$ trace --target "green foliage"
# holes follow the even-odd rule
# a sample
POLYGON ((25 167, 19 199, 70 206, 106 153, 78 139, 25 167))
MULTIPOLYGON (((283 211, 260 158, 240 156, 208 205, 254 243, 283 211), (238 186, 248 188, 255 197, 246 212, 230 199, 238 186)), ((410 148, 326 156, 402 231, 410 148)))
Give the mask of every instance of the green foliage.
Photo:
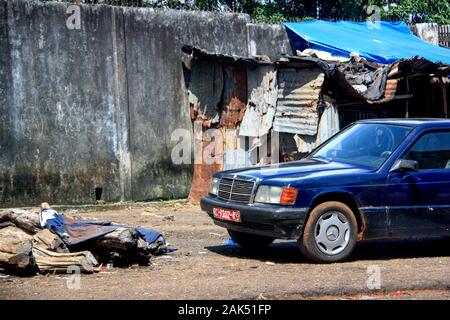
POLYGON ((272 24, 279 23, 287 21, 286 20, 285 16, 272 4, 273 5, 260 5, 255 8, 254 9, 253 14, 253 18, 254 22, 259 23, 268 23, 272 24))
POLYGON ((394 20, 401 20, 412 23, 427 23, 450 24, 450 2, 447 0, 408 0, 390 1, 389 4, 385 1, 381 0, 373 0, 369 3, 382 7, 381 14, 381 19, 394 20))
POLYGON ((347 20, 362 21, 366 20, 367 16, 366 7, 367 9, 368 1, 366 0, 340 0, 335 2, 330 13, 328 13, 328 18, 332 20, 335 16, 337 20, 347 20))
POLYGON ((208 11, 214 10, 218 10, 219 2, 218 0, 196 0, 195 3, 195 7, 201 10, 210 10, 208 11))
MULTIPOLYGON (((365 21, 369 16, 373 18, 372 13, 368 13, 368 7, 374 5, 379 7, 379 12, 381 20, 402 20, 409 23, 420 23, 425 22, 429 23, 450 24, 450 0, 79 0, 83 3, 122 5, 127 6, 144 6, 160 8, 189 9, 196 9, 212 11, 239 12, 250 14, 254 22, 265 23, 278 23, 286 21, 299 21, 317 18, 325 20, 344 20, 365 21)), ((51 1, 71 2, 75 0, 40 0, 44 1, 51 1)))
POLYGON ((284 18, 284 21, 302 20, 308 17, 316 17, 318 12, 318 18, 326 20, 345 20, 364 21, 373 14, 367 11, 370 5, 376 5, 380 8, 379 12, 382 20, 401 20, 411 23, 419 23, 423 22, 443 24, 450 24, 450 0, 399 0, 395 1, 389 0, 338 0, 334 1, 328 0, 310 1, 290 0, 245 0, 246 4, 243 11, 252 15, 253 19, 257 22, 265 22, 274 23, 278 22, 284 18))

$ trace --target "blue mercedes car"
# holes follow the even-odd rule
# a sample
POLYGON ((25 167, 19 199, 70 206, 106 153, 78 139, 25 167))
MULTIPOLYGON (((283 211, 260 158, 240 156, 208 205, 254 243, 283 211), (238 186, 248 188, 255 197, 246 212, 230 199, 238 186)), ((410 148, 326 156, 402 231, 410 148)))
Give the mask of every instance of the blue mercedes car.
POLYGON ((346 259, 351 253, 357 241, 371 239, 435 236, 450 237, 450 120, 432 119, 378 119, 359 121, 349 126, 322 144, 302 160, 263 167, 255 167, 219 172, 214 175, 209 194, 201 200, 201 208, 210 215, 214 223, 227 229, 231 238, 243 248, 252 250, 265 248, 276 239, 296 239, 303 254, 316 262, 334 262, 346 259))

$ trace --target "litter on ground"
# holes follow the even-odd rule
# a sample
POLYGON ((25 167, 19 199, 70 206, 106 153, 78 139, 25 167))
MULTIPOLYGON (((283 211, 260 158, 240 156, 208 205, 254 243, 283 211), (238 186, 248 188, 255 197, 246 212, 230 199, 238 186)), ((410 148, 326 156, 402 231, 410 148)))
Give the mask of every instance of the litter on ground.
POLYGON ((67 272, 69 268, 76 268, 81 272, 90 273, 103 269, 111 269, 116 266, 127 266, 137 263, 143 265, 148 265, 151 256, 173 251, 173 249, 169 249, 163 236, 158 232, 152 229, 140 227, 134 227, 123 224, 117 224, 110 221, 77 219, 61 214, 51 208, 47 203, 43 203, 38 213, 31 210, 13 209, 0 212, 0 271, 10 274, 29 275, 38 273, 50 273, 67 272))
POLYGON ((225 246, 233 246, 231 247, 239 246, 235 241, 231 239, 228 239, 224 241, 223 244, 225 246))

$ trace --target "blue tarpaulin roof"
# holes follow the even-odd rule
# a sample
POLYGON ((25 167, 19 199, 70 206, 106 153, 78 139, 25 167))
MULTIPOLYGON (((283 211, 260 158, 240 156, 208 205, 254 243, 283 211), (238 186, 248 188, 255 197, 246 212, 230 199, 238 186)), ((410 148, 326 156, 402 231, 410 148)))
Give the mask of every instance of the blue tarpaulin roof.
POLYGON ((361 56, 368 60, 386 64, 392 63, 402 59, 407 59, 417 56, 422 57, 434 62, 439 62, 450 64, 450 49, 445 48, 430 44, 415 36, 404 22, 391 22, 379 21, 369 24, 366 22, 351 22, 345 21, 335 22, 319 21, 311 21, 288 23, 284 23, 291 37, 297 37, 294 42, 297 49, 301 50, 309 48, 326 51, 334 55, 349 57, 350 52, 356 52, 361 56))

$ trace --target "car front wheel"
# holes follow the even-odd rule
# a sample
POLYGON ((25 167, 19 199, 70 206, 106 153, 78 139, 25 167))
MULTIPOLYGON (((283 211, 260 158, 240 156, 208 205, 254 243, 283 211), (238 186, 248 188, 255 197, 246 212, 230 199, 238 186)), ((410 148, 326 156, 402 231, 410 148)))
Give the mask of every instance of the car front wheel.
POLYGON ((265 248, 271 244, 274 240, 274 238, 263 236, 252 234, 239 232, 231 230, 227 230, 232 240, 239 244, 243 249, 254 250, 260 250, 265 248))
POLYGON ((355 216, 352 211, 348 206, 341 202, 329 201, 321 204, 313 209, 305 225, 304 232, 298 241, 300 249, 305 256, 314 261, 324 263, 337 262, 346 259, 351 253, 356 245, 357 237, 357 222, 355 216))

